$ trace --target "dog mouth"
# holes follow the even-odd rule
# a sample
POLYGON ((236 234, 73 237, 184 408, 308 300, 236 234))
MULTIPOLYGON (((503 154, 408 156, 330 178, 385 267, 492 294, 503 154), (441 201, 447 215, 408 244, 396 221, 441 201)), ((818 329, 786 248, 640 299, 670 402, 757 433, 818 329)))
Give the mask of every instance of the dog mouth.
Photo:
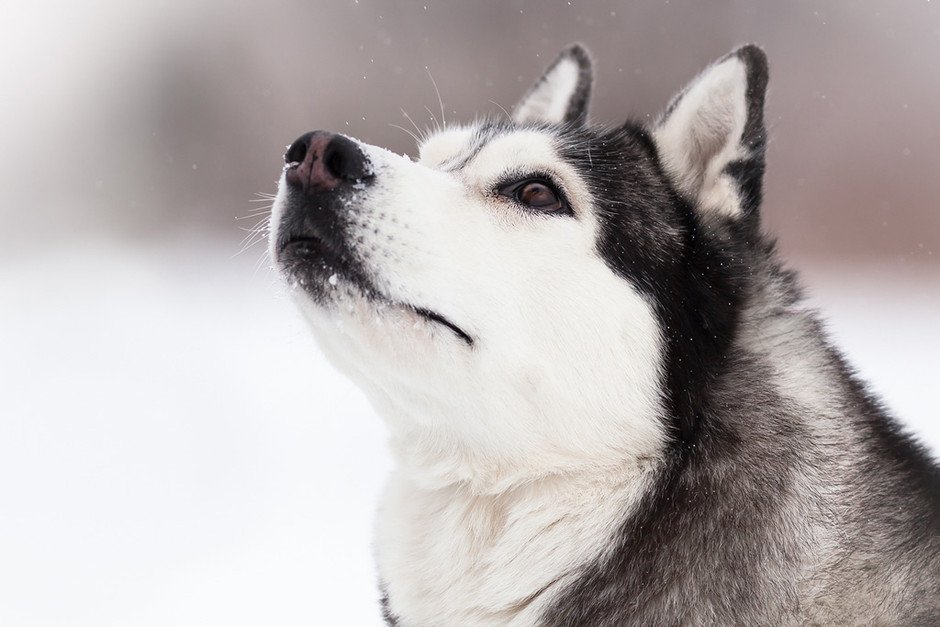
POLYGON ((298 280, 302 286, 307 287, 308 280, 314 279, 319 275, 328 273, 332 274, 340 272, 347 276, 357 275, 358 271, 346 252, 333 245, 325 238, 309 234, 297 236, 283 238, 276 248, 275 261, 287 275, 298 280))
POLYGON ((411 306, 415 314, 431 322, 447 328, 452 333, 470 347, 474 347, 475 339, 461 328, 439 313, 424 308, 411 306))
POLYGON ((383 307, 409 312, 437 327, 444 329, 472 349, 476 342, 474 337, 446 316, 429 308, 399 301, 386 295, 376 288, 365 272, 352 258, 349 252, 339 249, 324 238, 309 234, 283 238, 276 248, 276 262, 286 274, 294 280, 321 305, 334 299, 331 293, 336 287, 340 278, 351 285, 366 300, 383 307))

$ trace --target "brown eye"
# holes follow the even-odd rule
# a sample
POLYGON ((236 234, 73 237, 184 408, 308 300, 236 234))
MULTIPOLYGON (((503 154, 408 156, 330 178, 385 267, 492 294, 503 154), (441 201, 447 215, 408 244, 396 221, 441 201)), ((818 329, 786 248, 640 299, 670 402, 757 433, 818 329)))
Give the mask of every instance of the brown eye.
POLYGON ((538 180, 524 180, 504 186, 499 189, 499 194, 513 199, 526 206, 543 212, 554 213, 562 212, 570 213, 566 205, 555 190, 546 182, 538 180))
POLYGON ((549 207, 558 204, 558 199, 552 190, 542 183, 536 182, 525 184, 517 194, 517 198, 522 202, 527 205, 540 208, 549 207))

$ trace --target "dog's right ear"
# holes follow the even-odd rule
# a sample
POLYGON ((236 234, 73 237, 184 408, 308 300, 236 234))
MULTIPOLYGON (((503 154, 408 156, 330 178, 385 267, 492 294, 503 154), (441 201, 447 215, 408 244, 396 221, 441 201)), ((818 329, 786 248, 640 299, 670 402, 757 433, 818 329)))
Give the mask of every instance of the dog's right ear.
POLYGON ((734 219, 756 215, 760 203, 766 139, 763 117, 764 100, 768 77, 766 54, 757 46, 747 45, 727 55, 705 70, 675 97, 653 130, 653 135, 663 166, 682 194, 691 200, 701 213, 719 214, 734 219))
POLYGON ((579 44, 573 44, 562 51, 560 55, 514 109, 513 120, 518 123, 546 123, 551 124, 572 123, 582 125, 586 123, 592 84, 592 63, 587 50, 579 44))

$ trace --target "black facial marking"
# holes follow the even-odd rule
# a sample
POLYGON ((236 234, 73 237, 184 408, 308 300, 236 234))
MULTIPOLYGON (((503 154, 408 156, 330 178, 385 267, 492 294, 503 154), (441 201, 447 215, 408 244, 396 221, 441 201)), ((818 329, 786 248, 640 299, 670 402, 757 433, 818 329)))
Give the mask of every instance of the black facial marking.
POLYGON ((652 142, 644 128, 630 123, 619 129, 599 131, 574 128, 557 143, 563 158, 577 169, 588 185, 600 226, 598 250, 611 269, 650 296, 663 332, 665 344, 665 400, 677 439, 689 442, 707 408, 709 381, 721 373, 724 354, 733 337, 740 296, 734 273, 736 244, 719 226, 699 223, 691 207, 677 195, 660 169, 652 142))

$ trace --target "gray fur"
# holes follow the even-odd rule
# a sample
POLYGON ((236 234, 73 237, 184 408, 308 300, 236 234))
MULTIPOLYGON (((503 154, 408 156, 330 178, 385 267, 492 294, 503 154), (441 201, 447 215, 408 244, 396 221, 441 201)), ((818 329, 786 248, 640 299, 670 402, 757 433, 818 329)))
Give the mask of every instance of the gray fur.
POLYGON ((719 60, 682 92, 654 128, 632 122, 611 129, 586 124, 591 80, 589 57, 583 47, 568 47, 525 98, 512 122, 484 122, 442 138, 447 150, 417 163, 323 132, 305 135, 290 149, 271 242, 280 268, 299 288, 302 306, 335 359, 355 374, 381 362, 365 386, 383 403, 401 395, 420 419, 391 410, 395 452, 408 471, 394 474, 383 502, 376 552, 384 587, 383 614, 390 625, 438 623, 580 625, 940 625, 940 472, 927 453, 900 428, 831 345, 818 315, 806 306, 794 275, 784 267, 760 221, 766 135, 762 118, 768 66, 762 50, 748 45, 719 60), (501 386, 517 374, 515 354, 532 349, 534 364, 571 366, 560 379, 520 378, 520 395, 501 386), (536 307, 524 301, 525 284, 487 295, 473 280, 493 260, 486 277, 497 280, 503 266, 526 282, 538 281, 536 307), (568 212, 545 212, 512 191, 518 183, 535 184, 538 194, 564 195, 568 212), (585 246, 546 273, 543 258, 564 249, 585 224, 585 246), (510 140, 486 165, 512 180, 473 179, 474 168, 500 140, 510 140), (376 260, 355 251, 378 240, 399 253, 376 260), (583 324, 595 312, 623 314, 629 324, 609 328, 603 315, 583 324), (428 288, 396 285, 411 273, 431 277, 428 288), (525 152, 564 168, 513 164, 525 152), (558 278, 588 259, 591 274, 558 278), (506 303, 526 309, 527 317, 502 316, 506 303), (572 285, 579 287, 577 307, 564 307, 572 285), (522 323, 551 337, 519 334, 522 323), (650 390, 640 403, 622 391, 650 390), (410 372, 420 393, 400 384, 410 372), (564 447, 590 434, 576 453, 564 447), (428 241, 414 235, 430 221, 428 241), (441 416, 440 406, 470 420, 441 416), (520 403, 486 405, 510 397, 520 403), (497 235, 528 233, 512 241, 497 235))
POLYGON ((623 524, 609 557, 583 570, 580 581, 557 598, 545 617, 545 625, 676 625, 839 624, 940 625, 940 506, 937 471, 923 451, 904 435, 849 369, 839 352, 829 344, 816 313, 805 308, 793 275, 783 271, 770 251, 764 261, 754 260, 754 287, 740 321, 740 333, 728 355, 725 373, 713 383, 714 415, 705 417, 698 440, 663 469, 663 482, 648 498, 646 512, 623 524))

